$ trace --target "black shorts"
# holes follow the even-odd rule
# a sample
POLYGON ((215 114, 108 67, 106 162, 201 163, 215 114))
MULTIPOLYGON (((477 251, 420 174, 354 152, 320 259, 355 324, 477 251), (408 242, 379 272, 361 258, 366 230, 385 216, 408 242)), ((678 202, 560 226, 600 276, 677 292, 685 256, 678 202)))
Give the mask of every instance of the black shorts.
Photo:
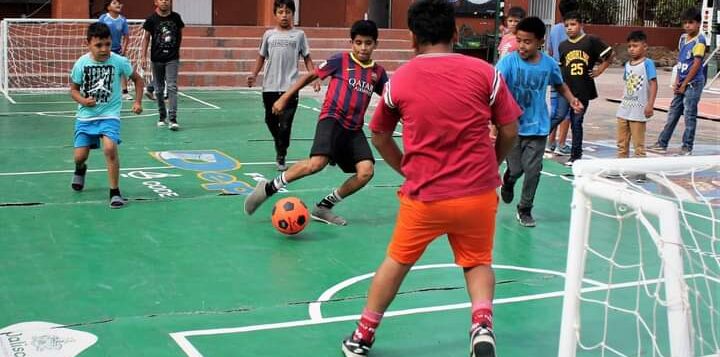
POLYGON ((357 171, 355 166, 359 161, 369 160, 375 162, 372 152, 369 146, 363 130, 349 130, 341 126, 339 122, 332 118, 318 120, 313 145, 311 149, 310 156, 328 156, 331 166, 336 164, 346 173, 354 173, 357 171))

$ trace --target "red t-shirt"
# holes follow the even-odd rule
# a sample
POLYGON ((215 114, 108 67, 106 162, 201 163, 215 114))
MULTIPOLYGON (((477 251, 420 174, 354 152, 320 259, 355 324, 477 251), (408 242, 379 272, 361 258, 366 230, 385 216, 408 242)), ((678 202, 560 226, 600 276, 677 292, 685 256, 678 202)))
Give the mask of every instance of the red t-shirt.
POLYGON ((495 155, 494 145, 489 136, 489 122, 500 126, 516 121, 522 113, 501 77, 489 63, 478 59, 458 54, 433 54, 418 56, 397 70, 387 85, 370 124, 371 130, 376 133, 393 131, 401 118, 404 152, 401 169, 406 179, 400 190, 405 196, 422 201, 430 201, 457 198, 479 194, 498 187, 501 183, 498 172, 498 165, 495 155))

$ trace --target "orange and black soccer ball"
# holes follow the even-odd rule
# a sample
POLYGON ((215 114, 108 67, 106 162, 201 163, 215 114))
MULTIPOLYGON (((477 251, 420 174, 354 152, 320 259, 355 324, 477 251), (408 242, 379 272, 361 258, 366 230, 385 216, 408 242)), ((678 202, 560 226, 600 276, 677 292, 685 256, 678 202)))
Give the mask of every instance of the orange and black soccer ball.
POLYGON ((309 212, 305 203, 298 198, 294 197, 289 197, 278 200, 272 210, 271 219, 273 226, 280 232, 287 235, 294 235, 300 232, 306 227, 309 222, 310 218, 309 212))

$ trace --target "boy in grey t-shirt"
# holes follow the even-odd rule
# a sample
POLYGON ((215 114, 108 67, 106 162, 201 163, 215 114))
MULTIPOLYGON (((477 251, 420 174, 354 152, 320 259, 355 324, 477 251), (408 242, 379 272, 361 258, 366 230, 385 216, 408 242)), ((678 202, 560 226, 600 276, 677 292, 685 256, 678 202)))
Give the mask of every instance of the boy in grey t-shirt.
MULTIPOLYGON (((283 171, 287 170, 286 162, 287 150, 289 146, 293 119, 298 103, 298 95, 292 98, 284 112, 278 115, 272 114, 272 105, 299 77, 298 56, 302 56, 308 72, 314 72, 314 66, 311 59, 307 39, 303 30, 293 28, 293 19, 295 11, 295 4, 293 0, 274 0, 273 11, 278 25, 274 28, 266 31, 263 36, 255 66, 252 72, 247 78, 249 87, 254 86, 258 74, 264 66, 263 93, 263 101, 265 109, 265 121, 274 140, 276 153, 276 161, 278 170, 283 171)), ((316 92, 320 90, 320 82, 315 82, 314 87, 316 92)))
POLYGON ((653 114, 655 101, 657 93, 657 78, 654 62, 646 57, 647 49, 647 36, 641 31, 633 31, 627 37, 630 59, 625 65, 624 77, 625 84, 623 98, 617 113, 618 126, 617 133, 618 158, 629 158, 629 144, 632 139, 635 157, 645 157, 645 140, 646 122, 653 114))

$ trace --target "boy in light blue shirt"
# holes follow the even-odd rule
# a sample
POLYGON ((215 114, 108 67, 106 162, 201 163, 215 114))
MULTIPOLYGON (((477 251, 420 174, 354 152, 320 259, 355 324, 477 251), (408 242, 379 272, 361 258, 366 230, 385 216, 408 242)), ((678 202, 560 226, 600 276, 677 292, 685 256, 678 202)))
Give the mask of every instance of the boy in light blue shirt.
POLYGON ((72 68, 70 90, 72 99, 79 103, 76 118, 74 140, 74 151, 75 171, 71 185, 75 191, 81 191, 84 187, 87 168, 86 163, 91 149, 99 148, 101 141, 107 164, 110 190, 110 208, 122 208, 127 202, 121 195, 119 188, 119 163, 117 147, 120 142, 120 115, 122 104, 120 86, 120 79, 124 76, 133 80, 136 90, 136 97, 132 110, 136 115, 142 112, 141 98, 143 87, 143 80, 133 69, 128 59, 111 52, 111 36, 109 27, 103 23, 97 22, 88 26, 87 37, 89 52, 78 59, 72 68))
POLYGON ((524 111, 519 121, 518 140, 507 157, 507 168, 503 176, 503 184, 501 188, 501 197, 505 203, 511 203, 514 198, 514 184, 524 174, 524 180, 521 200, 518 205, 516 217, 521 225, 527 227, 535 227, 535 220, 531 213, 535 194, 539 182, 544 150, 551 127, 551 122, 546 103, 547 87, 552 86, 569 102, 574 110, 582 112, 583 106, 564 83, 560 68, 555 60, 539 50, 544 41, 545 27, 543 21, 536 17, 530 17, 521 21, 517 26, 518 51, 501 59, 495 67, 502 75, 514 98, 524 111))
MULTIPOLYGON (((110 28, 112 43, 111 51, 124 57, 128 48, 129 40, 129 29, 127 20, 121 13, 123 5, 119 0, 106 0, 104 3, 104 8, 107 12, 99 17, 99 21, 106 24, 110 28)), ((123 99, 128 100, 132 99, 127 90, 127 79, 123 76, 122 83, 122 87, 123 99)))

